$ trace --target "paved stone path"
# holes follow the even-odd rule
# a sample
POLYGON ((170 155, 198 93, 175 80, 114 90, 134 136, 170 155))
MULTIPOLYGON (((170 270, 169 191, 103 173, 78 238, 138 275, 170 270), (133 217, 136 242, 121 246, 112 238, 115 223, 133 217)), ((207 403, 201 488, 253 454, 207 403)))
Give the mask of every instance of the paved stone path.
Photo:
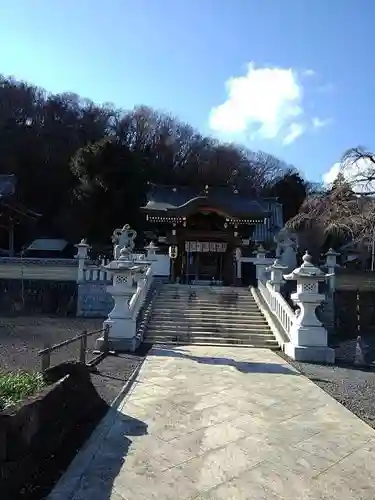
POLYGON ((271 351, 241 348, 167 347, 151 351, 131 391, 116 411, 111 411, 98 428, 83 451, 79 454, 48 500, 255 500, 316 500, 320 499, 371 500, 375 499, 375 434, 373 430, 330 397, 309 380, 299 374, 279 357, 271 351))

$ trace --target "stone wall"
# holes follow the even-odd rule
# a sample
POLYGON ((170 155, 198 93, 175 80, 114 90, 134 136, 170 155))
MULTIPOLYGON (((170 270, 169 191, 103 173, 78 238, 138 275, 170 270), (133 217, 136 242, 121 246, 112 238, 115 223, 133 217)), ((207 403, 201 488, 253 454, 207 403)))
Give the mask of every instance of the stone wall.
POLYGON ((26 279, 22 280, 18 279, 0 279, 0 315, 23 314, 55 314, 63 316, 76 314, 76 303, 77 295, 76 290, 77 286, 75 282, 50 280, 26 279))
MULTIPOLYGON (((18 498, 22 489, 26 495, 22 498, 31 498, 40 482, 50 477, 48 470, 67 445, 73 450, 78 446, 79 434, 85 431, 80 426, 88 424, 94 417, 96 422, 102 417, 107 409, 106 403, 101 399, 91 382, 89 371, 85 366, 77 363, 67 363, 50 369, 45 375, 52 384, 35 397, 31 397, 18 406, 0 413, 0 498, 6 500, 13 500, 18 498), (27 496, 27 492, 32 496, 27 496)), ((46 498, 42 495, 36 498, 46 498)))
POLYGON ((114 304, 113 299, 106 289, 108 285, 108 282, 98 281, 93 282, 83 282, 78 285, 77 308, 77 316, 97 318, 107 317, 114 304))
POLYGON ((5 257, 0 257, 0 279, 48 280, 57 281, 77 281, 78 263, 77 259, 60 259, 38 258, 27 258, 5 257))
POLYGON ((336 269, 335 288, 338 290, 351 290, 370 291, 375 290, 375 272, 371 271, 366 271, 343 269, 336 269))

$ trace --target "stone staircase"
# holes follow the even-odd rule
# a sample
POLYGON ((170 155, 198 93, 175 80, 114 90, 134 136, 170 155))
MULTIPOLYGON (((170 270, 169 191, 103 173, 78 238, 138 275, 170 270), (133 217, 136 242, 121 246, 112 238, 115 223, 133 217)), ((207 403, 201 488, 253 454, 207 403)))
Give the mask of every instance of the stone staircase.
POLYGON ((157 295, 153 300, 150 318, 145 329, 144 342, 149 343, 172 344, 233 345, 262 348, 279 349, 278 344, 261 312, 248 289, 214 286, 196 286, 163 284, 159 289, 157 295))

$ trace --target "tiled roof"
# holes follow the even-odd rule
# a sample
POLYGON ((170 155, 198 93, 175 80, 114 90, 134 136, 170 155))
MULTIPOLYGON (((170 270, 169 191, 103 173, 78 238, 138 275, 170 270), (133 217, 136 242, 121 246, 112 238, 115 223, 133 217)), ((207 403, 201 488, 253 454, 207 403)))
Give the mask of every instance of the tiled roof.
POLYGON ((212 188, 208 187, 207 192, 204 190, 195 190, 189 187, 180 187, 153 185, 148 194, 148 200, 146 206, 142 208, 147 211, 182 211, 195 201, 205 204, 219 207, 225 212, 234 216, 239 215, 268 216, 267 206, 264 199, 258 198, 251 198, 235 192, 229 188, 212 188))

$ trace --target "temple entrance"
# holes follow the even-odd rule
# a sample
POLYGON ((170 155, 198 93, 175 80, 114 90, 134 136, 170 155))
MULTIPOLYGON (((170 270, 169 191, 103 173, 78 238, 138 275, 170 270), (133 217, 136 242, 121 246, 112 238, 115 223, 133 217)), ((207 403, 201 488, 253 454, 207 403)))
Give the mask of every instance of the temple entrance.
POLYGON ((202 242, 186 241, 183 262, 183 281, 187 283, 192 283, 223 284, 224 280, 225 266, 225 261, 227 246, 226 242, 202 242))
POLYGON ((191 255, 191 271, 189 275, 189 281, 200 283, 207 282, 219 284, 222 284, 223 280, 223 254, 207 253, 196 253, 191 255))

